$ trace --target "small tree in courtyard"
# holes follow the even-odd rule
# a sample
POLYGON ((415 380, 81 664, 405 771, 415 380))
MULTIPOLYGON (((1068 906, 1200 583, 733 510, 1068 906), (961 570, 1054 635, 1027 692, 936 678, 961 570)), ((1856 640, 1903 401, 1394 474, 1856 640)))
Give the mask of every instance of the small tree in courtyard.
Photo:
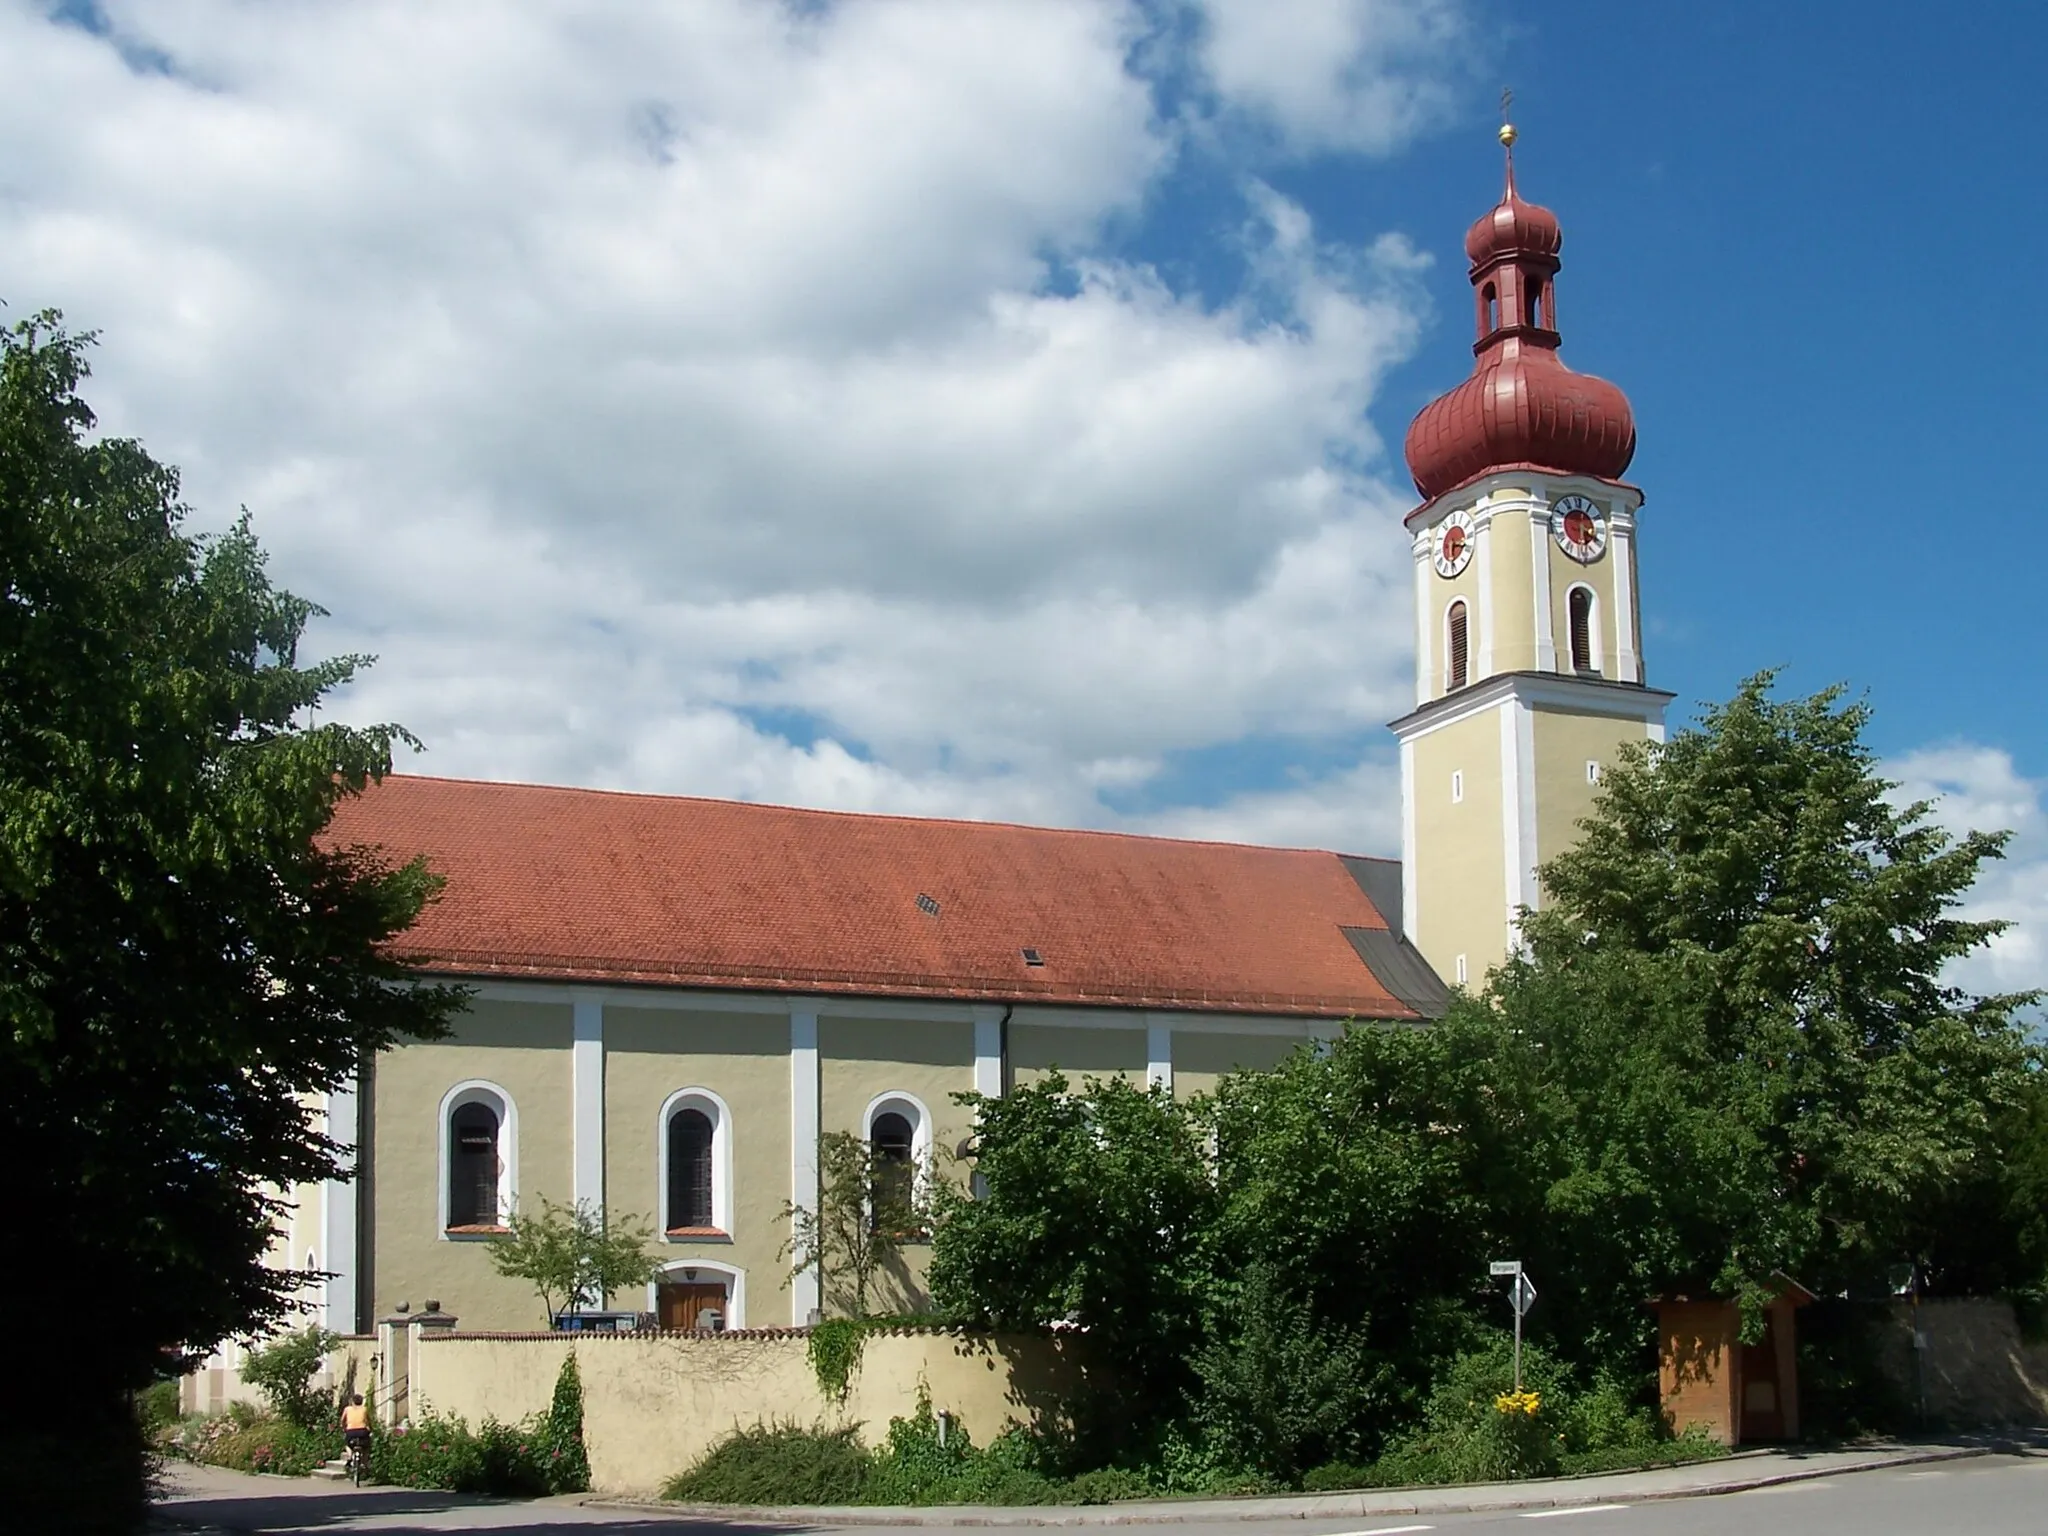
POLYGON ((897 1261, 904 1241, 922 1236, 931 1220, 920 1168, 881 1156, 870 1142, 846 1132, 823 1132, 818 1141, 819 1191, 814 1208, 786 1202, 781 1218, 789 1225, 780 1255, 789 1262, 791 1278, 809 1272, 819 1273, 824 1304, 854 1318, 870 1316, 880 1274, 897 1261))
POLYGON ((549 1327, 559 1312, 600 1303, 613 1292, 645 1285, 659 1268, 648 1247, 653 1231, 643 1217, 612 1218, 586 1203, 569 1206, 542 1199, 539 1213, 514 1210, 504 1235, 491 1243, 490 1260, 499 1274, 529 1281, 541 1298, 549 1327))

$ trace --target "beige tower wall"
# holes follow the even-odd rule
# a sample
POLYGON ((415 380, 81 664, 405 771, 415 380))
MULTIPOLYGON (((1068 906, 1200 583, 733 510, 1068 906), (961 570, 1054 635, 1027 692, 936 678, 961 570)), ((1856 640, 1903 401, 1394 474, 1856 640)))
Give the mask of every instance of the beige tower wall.
POLYGON ((567 1203, 572 1195, 570 1046, 573 1018, 567 1004, 523 1003, 477 999, 444 1041, 408 1045, 379 1057, 375 1074, 373 1244, 374 1269, 373 1310, 380 1317, 406 1301, 416 1312, 431 1297, 468 1326, 495 1328, 540 1326, 541 1304, 524 1282, 500 1278, 489 1262, 488 1239, 448 1239, 440 1229, 441 1105, 450 1088, 469 1079, 491 1082, 511 1096, 517 1115, 517 1196, 522 1207, 534 1208, 543 1197, 567 1203))
POLYGON ((1457 982, 1456 956, 1466 956, 1467 985, 1473 985, 1506 954, 1505 916, 1508 898, 1502 841, 1503 791, 1500 708, 1485 710, 1420 736, 1412 745, 1413 881, 1420 920, 1413 940, 1447 982, 1457 982), (1453 801, 1453 774, 1462 774, 1462 798, 1453 801))
POLYGON ((1581 835, 1578 823, 1591 815, 1599 786, 1588 777, 1587 763, 1599 763, 1601 773, 1616 763, 1621 745, 1649 740, 1649 728, 1641 721, 1579 714, 1538 707, 1533 712, 1533 726, 1539 862, 1577 843, 1581 835))

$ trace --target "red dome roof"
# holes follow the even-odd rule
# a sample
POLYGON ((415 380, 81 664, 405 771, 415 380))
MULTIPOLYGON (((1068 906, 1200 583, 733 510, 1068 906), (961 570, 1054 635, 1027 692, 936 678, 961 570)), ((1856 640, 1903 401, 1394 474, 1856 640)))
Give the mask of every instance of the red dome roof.
POLYGON ((1468 258, 1475 269, 1513 253, 1555 258, 1562 246, 1561 226, 1555 214, 1547 208, 1518 199, 1511 176, 1503 200, 1469 228, 1464 244, 1468 258))
POLYGON ((1511 159, 1502 202, 1472 226, 1465 241, 1477 300, 1478 338, 1473 376, 1426 406, 1410 426, 1404 452, 1418 491, 1428 500, 1495 469, 1530 466, 1558 473, 1617 478, 1628 468, 1636 445, 1632 411, 1624 394, 1610 382, 1569 370, 1558 357, 1552 280, 1560 265, 1561 229, 1555 214, 1516 196, 1511 159))

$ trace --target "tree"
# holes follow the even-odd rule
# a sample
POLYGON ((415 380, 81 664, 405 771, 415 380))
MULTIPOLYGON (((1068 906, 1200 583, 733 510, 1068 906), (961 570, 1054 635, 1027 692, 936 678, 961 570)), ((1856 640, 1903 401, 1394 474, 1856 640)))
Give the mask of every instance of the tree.
POLYGON ((1915 1255, 1915 1213, 1947 1199, 1998 1160, 2000 1125, 2021 1123, 2037 1063, 2014 1016, 2028 997, 1972 997, 1945 981, 1945 967, 1985 942, 2001 924, 1960 920, 1953 911, 2005 834, 1948 835, 1930 821, 1926 804, 1898 805, 1863 739, 1869 711, 1832 688, 1805 699, 1777 700, 1766 673, 1659 749, 1638 749, 1608 773, 1581 842, 1543 867, 1544 909, 1524 920, 1525 955, 1497 973, 1485 1004, 1507 1030, 1502 1065, 1544 1099, 1543 1132, 1525 1152, 1541 1199, 1520 1211, 1523 1248, 1574 1277, 1570 1287, 1550 1289, 1549 1323, 1623 1346, 1644 1334, 1639 1298, 1676 1285, 1707 1285, 1756 1303, 1781 1272, 1830 1294, 1915 1255))
POLYGON ((301 1429, 332 1428, 335 1409, 328 1394, 315 1390, 312 1383, 340 1338, 323 1328, 311 1327, 276 1338, 249 1353, 240 1370, 243 1380, 260 1391, 276 1416, 301 1429))
POLYGON ((1137 1088, 1120 1078, 1087 1079, 1078 1093, 1058 1073, 1004 1097, 958 1096, 975 1114, 977 1199, 950 1190, 942 1197, 930 1271, 932 1295, 943 1310, 1003 1327, 1030 1328, 1071 1321, 1088 1329, 1092 1346, 1122 1384, 1126 1426, 1144 1427, 1178 1411, 1192 1379, 1192 1360, 1201 1343, 1211 1270, 1208 1246, 1217 1208, 1203 1104, 1177 1101, 1166 1087, 1137 1088))
POLYGON ((659 1265, 647 1248, 653 1232, 645 1218, 630 1216, 614 1219, 587 1203, 565 1206, 543 1198, 539 1214, 515 1210, 509 1218, 505 1235, 492 1241, 489 1258, 498 1273, 532 1283, 541 1299, 549 1328, 559 1312, 605 1300, 612 1292, 646 1285, 659 1265))
MULTIPOLYGON (((0 337, 0 1138, 4 1229, 33 1245, 37 1262, 8 1269, 6 1315, 29 1320, 46 1310, 48 1275, 92 1286, 90 1327, 74 1330, 35 1415, 10 1417, 0 1433, 8 1484, 60 1467, 67 1490, 88 1483, 109 1505, 141 1497, 141 1467, 125 1393, 151 1379, 168 1352, 201 1351, 284 1319, 302 1276, 265 1267, 280 1189, 342 1174, 309 1099, 352 1080, 367 1056, 402 1038, 436 1035, 463 998, 460 989, 424 984, 380 947, 408 927, 438 887, 428 868, 322 842, 336 803, 384 776, 403 730, 315 721, 314 708, 364 664, 350 655, 301 666, 299 642, 317 607, 272 586, 246 520, 216 538, 184 535, 177 475, 130 441, 90 437, 94 417, 78 393, 88 342, 45 313, 0 337)), ((119 1517, 64 1512, 69 1529, 119 1517)))
POLYGON ((791 1278, 814 1271, 820 1276, 823 1303, 852 1318, 869 1317, 877 1281, 884 1270, 899 1266, 903 1241, 923 1235, 931 1221, 923 1171, 884 1160, 870 1142, 843 1131, 821 1133, 818 1143, 819 1188, 815 1207, 785 1201, 782 1217, 789 1227, 779 1255, 789 1262, 791 1278))

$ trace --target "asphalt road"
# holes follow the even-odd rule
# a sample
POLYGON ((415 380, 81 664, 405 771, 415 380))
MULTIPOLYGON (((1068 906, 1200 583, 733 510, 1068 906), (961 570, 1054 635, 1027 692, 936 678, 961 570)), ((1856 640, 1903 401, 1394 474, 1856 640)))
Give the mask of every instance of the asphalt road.
MULTIPOLYGON (((1238 1521, 1081 1528, 1091 1536, 1139 1536, 1155 1530, 1161 1536, 1420 1536, 1426 1532, 1537 1536, 1720 1536, 1724 1533, 1786 1533, 1790 1536, 2048 1536, 2048 1454, 1990 1455, 1933 1466, 1859 1473, 1737 1494, 1507 1513, 1397 1517, 1346 1522, 1321 1520, 1238 1521)), ((709 1536, 767 1536, 787 1532, 823 1533, 831 1526, 767 1526, 741 1521, 688 1521, 658 1514, 590 1509, 564 1503, 488 1505, 410 1490, 337 1490, 323 1496, 234 1492, 182 1499, 165 1509, 179 1524, 242 1533, 379 1533, 488 1532, 514 1536, 572 1528, 588 1536, 670 1536, 687 1529, 709 1536)), ((847 1527, 848 1536, 883 1536, 891 1527, 847 1527)), ((904 1536, 931 1536, 945 1526, 900 1527, 904 1536)))

